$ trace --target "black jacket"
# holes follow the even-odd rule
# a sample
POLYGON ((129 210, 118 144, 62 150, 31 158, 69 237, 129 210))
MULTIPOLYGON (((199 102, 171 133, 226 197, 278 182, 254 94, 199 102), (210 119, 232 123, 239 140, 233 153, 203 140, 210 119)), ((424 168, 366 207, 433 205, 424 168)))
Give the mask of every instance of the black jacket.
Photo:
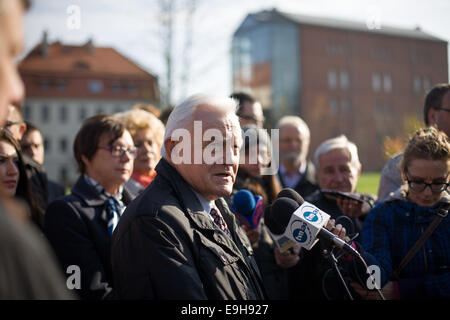
MULTIPOLYGON (((308 161, 305 173, 302 177, 301 179, 293 189, 298 193, 304 198, 308 196, 318 190, 319 190, 319 188, 316 181, 314 164, 310 161, 308 161)), ((282 178, 282 177, 279 171, 278 173, 278 177, 283 187, 286 187, 285 183, 282 178)))
MULTIPOLYGON (((45 234, 52 245, 65 274, 69 265, 76 265, 80 267, 81 275, 81 289, 76 291, 82 299, 111 299, 115 298, 110 260, 110 247, 111 237, 108 232, 107 225, 107 211, 108 199, 104 196, 99 194, 95 188, 89 185, 81 175, 74 186, 70 195, 57 199, 50 204, 45 214, 45 234)), ((132 199, 124 188, 122 200, 126 206, 132 199)))
POLYGON ((216 205, 221 212, 233 237, 233 241, 217 227, 204 210, 190 186, 166 160, 162 158, 156 168, 158 174, 150 186, 127 207, 113 235, 112 242, 112 263, 115 286, 119 297, 125 299, 211 299, 215 300, 232 299, 263 299, 263 293, 259 271, 252 254, 251 246, 243 230, 237 226, 234 215, 230 212, 226 203, 223 199, 216 200, 216 205))
POLYGON ((46 240, 42 238, 36 227, 32 224, 28 225, 22 221, 18 221, 12 216, 11 207, 4 207, 1 199, 0 202, 0 300, 31 299, 52 299, 71 299, 75 298, 67 288, 61 272, 57 266, 56 260, 46 240))

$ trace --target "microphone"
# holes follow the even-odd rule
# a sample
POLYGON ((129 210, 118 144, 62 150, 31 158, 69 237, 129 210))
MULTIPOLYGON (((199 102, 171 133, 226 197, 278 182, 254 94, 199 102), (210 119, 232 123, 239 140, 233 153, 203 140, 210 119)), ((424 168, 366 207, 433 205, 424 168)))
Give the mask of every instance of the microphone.
POLYGON ((334 244, 346 252, 359 258, 359 253, 354 250, 351 246, 323 227, 328 221, 330 216, 313 205, 304 201, 302 197, 292 190, 295 194, 288 190, 283 190, 281 196, 279 195, 271 207, 265 211, 265 218, 266 224, 276 241, 282 237, 286 237, 308 250, 310 250, 319 240, 334 244), (285 198, 283 195, 290 196, 285 198))
POLYGON ((237 192, 234 196, 232 205, 230 209, 235 213, 237 218, 245 225, 252 229, 256 229, 257 228, 264 213, 263 198, 260 196, 252 194, 248 189, 242 189, 237 192))

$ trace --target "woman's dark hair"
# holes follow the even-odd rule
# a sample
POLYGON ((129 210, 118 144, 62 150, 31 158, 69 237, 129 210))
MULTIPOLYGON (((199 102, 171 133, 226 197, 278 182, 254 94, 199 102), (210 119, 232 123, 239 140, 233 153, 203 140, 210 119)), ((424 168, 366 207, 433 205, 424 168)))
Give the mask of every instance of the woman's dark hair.
POLYGON ((107 115, 102 114, 100 115, 96 115, 85 120, 81 128, 76 135, 73 146, 74 155, 78 165, 78 169, 80 173, 85 173, 86 169, 85 165, 82 159, 82 156, 86 157, 90 161, 97 151, 99 142, 102 136, 107 135, 109 139, 108 145, 114 144, 113 143, 122 136, 126 128, 124 123, 107 115))
POLYGON ((13 145, 16 151, 18 158, 17 165, 19 173, 19 178, 17 187, 15 197, 22 200, 26 202, 29 208, 30 212, 30 218, 39 228, 43 228, 44 217, 44 213, 43 209, 39 206, 34 194, 32 193, 31 188, 30 182, 26 172, 20 146, 18 142, 8 130, 2 128, 0 131, 0 141, 2 140, 13 145))

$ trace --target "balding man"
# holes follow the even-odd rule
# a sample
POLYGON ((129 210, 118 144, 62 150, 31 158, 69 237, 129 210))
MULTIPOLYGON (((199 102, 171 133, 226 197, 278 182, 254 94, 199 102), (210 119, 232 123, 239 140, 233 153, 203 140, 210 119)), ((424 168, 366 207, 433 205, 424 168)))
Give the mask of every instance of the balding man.
POLYGON ((121 299, 202 299, 225 300, 260 299, 264 298, 260 275, 252 253, 251 245, 242 229, 237 225, 234 217, 223 198, 231 194, 238 167, 239 153, 242 142, 239 122, 235 112, 235 102, 228 98, 220 98, 204 95, 197 95, 189 98, 174 109, 167 122, 163 148, 163 157, 156 167, 157 176, 150 186, 127 207, 113 235, 112 242, 112 262, 115 286, 121 299))
POLYGON ((283 187, 291 188, 298 192, 301 196, 306 197, 318 189, 315 174, 315 168, 312 162, 307 160, 310 141, 310 131, 306 123, 300 117, 294 116, 285 116, 278 121, 277 127, 279 130, 279 149, 280 163, 278 175, 283 187))

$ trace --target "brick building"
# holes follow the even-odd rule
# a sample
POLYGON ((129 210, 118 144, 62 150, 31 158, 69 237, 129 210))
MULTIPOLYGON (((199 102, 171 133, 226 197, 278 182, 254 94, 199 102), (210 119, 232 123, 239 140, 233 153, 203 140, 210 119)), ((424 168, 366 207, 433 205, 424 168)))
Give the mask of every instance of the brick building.
POLYGON ((404 120, 412 115, 422 121, 422 114, 424 95, 435 83, 448 82, 447 42, 426 33, 417 28, 413 30, 389 27, 382 25, 380 29, 369 29, 367 24, 279 12, 275 9, 248 15, 234 33, 232 42, 233 76, 233 90, 249 90, 262 102, 271 127, 282 115, 293 114, 301 116, 311 128, 310 156, 319 144, 326 139, 343 133, 358 145, 364 171, 380 170, 385 162, 382 145, 386 136, 394 137, 402 134, 404 120))
POLYGON ((50 178, 64 182, 70 185, 77 177, 77 167, 73 155, 72 147, 74 138, 82 123, 85 119, 96 114, 105 113, 110 114, 128 109, 138 102, 159 105, 159 91, 157 78, 112 48, 95 47, 91 40, 81 46, 67 45, 57 42, 49 44, 45 32, 42 41, 33 48, 19 63, 19 72, 25 84, 26 96, 22 109, 25 120, 32 122, 42 131, 45 142, 45 166, 50 178))

